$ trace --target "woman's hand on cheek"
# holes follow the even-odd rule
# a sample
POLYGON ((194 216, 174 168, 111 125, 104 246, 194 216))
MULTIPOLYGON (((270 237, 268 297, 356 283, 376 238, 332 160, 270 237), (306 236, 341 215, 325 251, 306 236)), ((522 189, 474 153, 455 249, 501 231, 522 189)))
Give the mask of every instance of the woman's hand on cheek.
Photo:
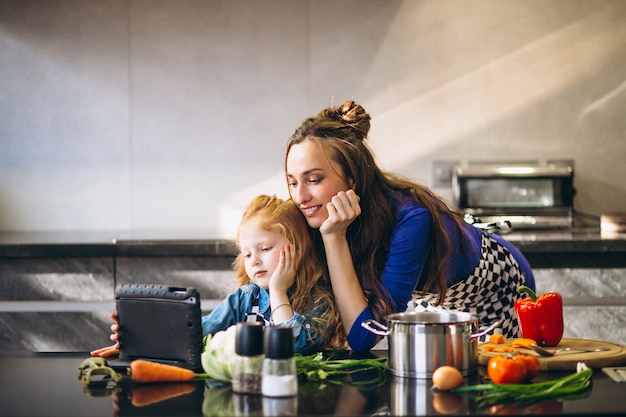
POLYGON ((285 292, 292 286, 295 281, 295 250, 293 245, 285 245, 281 253, 277 266, 270 279, 269 284, 270 292, 277 291, 285 292))
POLYGON ((359 203, 360 199, 358 195, 351 188, 347 191, 341 191, 331 199, 331 202, 326 205, 328 214, 328 219, 324 222, 320 228, 320 233, 324 234, 345 233, 348 227, 361 213, 361 208, 359 203))

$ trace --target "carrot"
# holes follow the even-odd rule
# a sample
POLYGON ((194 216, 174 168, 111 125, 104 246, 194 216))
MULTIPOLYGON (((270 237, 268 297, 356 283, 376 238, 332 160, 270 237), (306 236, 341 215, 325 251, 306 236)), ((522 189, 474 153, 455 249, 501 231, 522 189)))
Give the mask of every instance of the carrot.
POLYGON ((489 338, 489 343, 496 344, 504 344, 504 336, 501 334, 491 334, 489 338))
POLYGON ((495 349, 495 347, 491 345, 484 345, 483 347, 483 351, 486 352, 493 352, 495 349))
POLYGON ((514 339, 511 345, 512 347, 517 348, 524 348, 531 349, 530 345, 537 344, 535 340, 527 338, 517 338, 519 339, 514 339))
POLYGON ((130 369, 131 379, 135 382, 166 382, 189 381, 193 380, 196 375, 193 371, 177 366, 159 363, 146 360, 137 359, 131 362, 130 369))
POLYGON ((514 349, 512 347, 504 346, 500 346, 502 347, 494 348, 493 352, 502 353, 509 353, 514 352, 514 349))
POLYGON ((192 383, 186 382, 180 383, 149 384, 132 386, 132 406, 139 407, 145 406, 180 396, 193 392, 196 386, 192 383))

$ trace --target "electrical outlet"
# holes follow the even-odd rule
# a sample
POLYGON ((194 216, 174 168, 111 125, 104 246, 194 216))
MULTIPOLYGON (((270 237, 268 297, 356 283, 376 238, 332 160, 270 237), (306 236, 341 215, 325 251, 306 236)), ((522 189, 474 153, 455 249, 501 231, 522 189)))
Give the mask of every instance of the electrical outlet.
POLYGON ((460 161, 442 160, 437 160, 432 162, 431 178, 431 182, 433 187, 446 187, 451 188, 452 184, 453 170, 456 166, 460 165, 460 161))

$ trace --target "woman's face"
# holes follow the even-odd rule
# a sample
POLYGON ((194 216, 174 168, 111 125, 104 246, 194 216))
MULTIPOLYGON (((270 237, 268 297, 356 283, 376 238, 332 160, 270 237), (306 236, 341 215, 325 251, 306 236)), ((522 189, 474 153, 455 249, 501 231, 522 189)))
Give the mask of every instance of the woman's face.
POLYGON ((350 188, 348 183, 341 174, 341 169, 338 164, 329 159, 321 144, 310 140, 306 140, 298 144, 292 145, 287 156, 286 168, 288 185, 291 198, 298 206, 305 217, 310 227, 318 229, 328 217, 326 205, 340 191, 345 191, 350 188))

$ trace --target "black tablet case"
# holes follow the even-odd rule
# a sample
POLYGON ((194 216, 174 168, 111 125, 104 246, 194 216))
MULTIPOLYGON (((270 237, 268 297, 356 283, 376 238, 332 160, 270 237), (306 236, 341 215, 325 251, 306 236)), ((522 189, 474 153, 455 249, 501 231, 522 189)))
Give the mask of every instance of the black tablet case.
POLYGON ((201 359, 202 347, 202 338, 200 296, 196 289, 162 285, 128 284, 116 287, 116 308, 119 326, 120 353, 118 363, 128 363, 135 359, 144 359, 176 365, 198 372, 202 371, 201 359))

